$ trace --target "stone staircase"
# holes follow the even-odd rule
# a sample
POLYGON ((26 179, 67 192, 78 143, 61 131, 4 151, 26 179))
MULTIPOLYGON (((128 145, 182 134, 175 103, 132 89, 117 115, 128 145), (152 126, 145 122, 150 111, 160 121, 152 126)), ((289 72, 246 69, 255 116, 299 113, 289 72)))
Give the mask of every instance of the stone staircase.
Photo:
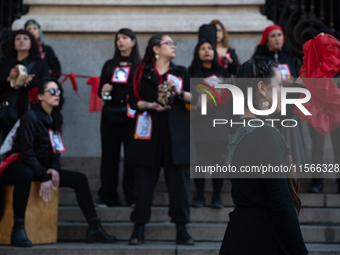
MULTIPOLYGON (((108 233, 116 236, 120 241, 115 244, 88 244, 84 243, 87 224, 84 217, 76 203, 74 192, 70 189, 64 188, 60 189, 58 225, 58 244, 46 245, 37 245, 30 249, 16 248, 8 246, 0 246, 0 254, 5 255, 9 254, 13 255, 30 254, 38 255, 42 254, 85 255, 93 255, 110 254, 121 255, 132 254, 165 255, 169 254, 186 255, 217 254, 229 219, 228 215, 233 209, 233 204, 230 193, 231 186, 230 181, 225 181, 221 198, 226 208, 221 209, 203 208, 191 208, 191 222, 188 226, 188 230, 196 242, 194 246, 175 245, 175 224, 169 222, 168 209, 168 196, 165 182, 162 175, 156 189, 153 202, 152 215, 150 222, 146 227, 145 238, 146 244, 138 246, 131 246, 126 243, 132 233, 133 225, 129 219, 132 209, 126 206, 113 207, 107 208, 96 208, 97 212, 103 223, 104 227, 108 233)), ((325 180, 324 194, 307 194, 311 183, 302 179, 300 196, 303 207, 299 217, 303 236, 311 255, 331 255, 340 254, 340 194, 335 194, 337 186, 336 180, 325 180)), ((83 172, 88 176, 90 186, 94 199, 98 198, 96 192, 100 186, 99 171, 100 158, 66 158, 61 161, 64 168, 83 172)), ((212 189, 209 179, 206 183, 206 201, 210 201, 212 189)), ((119 186, 120 200, 123 201, 121 184, 119 186)), ((192 195, 194 195, 194 186, 192 181, 191 186, 192 195)))

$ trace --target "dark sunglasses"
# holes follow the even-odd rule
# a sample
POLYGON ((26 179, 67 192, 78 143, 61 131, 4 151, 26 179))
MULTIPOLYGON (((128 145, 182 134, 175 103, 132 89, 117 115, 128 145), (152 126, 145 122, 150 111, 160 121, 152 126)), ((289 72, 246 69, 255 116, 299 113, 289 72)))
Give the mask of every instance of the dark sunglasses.
POLYGON ((53 96, 57 94, 60 95, 61 95, 61 90, 59 89, 55 89, 51 88, 50 89, 43 91, 45 92, 43 93, 48 92, 53 96))

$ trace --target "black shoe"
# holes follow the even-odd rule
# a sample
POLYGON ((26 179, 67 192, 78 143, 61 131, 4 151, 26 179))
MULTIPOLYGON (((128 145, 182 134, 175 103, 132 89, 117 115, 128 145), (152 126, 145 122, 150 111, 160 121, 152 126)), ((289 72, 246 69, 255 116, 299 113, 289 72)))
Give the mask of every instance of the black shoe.
POLYGON ((221 198, 219 197, 213 197, 211 203, 211 207, 217 209, 221 209, 225 206, 222 204, 221 198))
POLYGON ((119 204, 117 203, 107 202, 107 201, 103 199, 101 199, 97 200, 95 203, 94 201, 94 206, 96 207, 103 208, 116 206, 119 204))
POLYGON ((311 189, 311 193, 315 193, 319 194, 322 193, 323 183, 321 182, 322 183, 317 183, 314 185, 313 186, 311 189))
POLYGON ((176 240, 176 244, 190 245, 194 245, 194 241, 188 233, 186 229, 186 228, 185 224, 181 223, 177 223, 179 224, 176 224, 176 233, 177 231, 176 240))
POLYGON ((113 236, 108 235, 102 227, 101 223, 99 219, 89 220, 89 227, 87 231, 86 238, 86 242, 89 243, 101 242, 102 243, 113 243, 117 241, 117 238, 113 236))
POLYGON ((202 198, 195 197, 192 204, 191 203, 191 207, 200 208, 204 207, 205 205, 205 200, 206 199, 202 198))
POLYGON ((139 245, 144 243, 144 237, 145 225, 143 224, 135 224, 134 227, 134 229, 129 241, 128 244, 133 245, 139 245))
POLYGON ((14 225, 12 230, 11 239, 11 245, 21 247, 31 247, 32 245, 32 243, 28 238, 25 232, 24 224, 24 220, 22 219, 15 219, 14 221, 14 225))

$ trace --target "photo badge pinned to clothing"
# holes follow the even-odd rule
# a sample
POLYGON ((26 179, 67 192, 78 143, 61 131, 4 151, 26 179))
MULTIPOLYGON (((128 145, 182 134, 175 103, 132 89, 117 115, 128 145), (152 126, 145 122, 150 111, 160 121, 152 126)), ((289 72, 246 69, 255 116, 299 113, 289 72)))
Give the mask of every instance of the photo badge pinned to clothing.
POLYGON ((134 118, 136 111, 136 110, 131 109, 131 108, 128 102, 129 96, 128 94, 126 98, 127 106, 127 116, 131 118, 134 118))
POLYGON ((278 64, 278 66, 281 71, 283 76, 283 80, 286 80, 291 78, 291 72, 289 66, 286 64, 278 64))
POLYGON ((113 73, 113 77, 112 75, 111 81, 117 83, 127 83, 128 81, 130 71, 131 67, 130 66, 127 66, 123 67, 119 67, 115 68, 114 72, 113 73))
POLYGON ((61 135, 59 131, 56 131, 52 129, 49 129, 48 132, 52 149, 54 153, 55 154, 64 153, 66 152, 62 139, 61 135))
POLYGON ((137 114, 136 127, 134 137, 136 139, 145 140, 149 140, 151 139, 152 129, 152 120, 151 115, 149 115, 146 111, 142 114, 137 114))
POLYGON ((215 85, 222 83, 221 79, 219 78, 214 74, 208 77, 203 79, 206 82, 212 87, 215 87, 215 85))
MULTIPOLYGON (((167 81, 172 80, 174 81, 178 89, 181 90, 183 89, 183 79, 182 77, 178 77, 174 75, 170 74, 167 74, 167 81)), ((171 93, 175 96, 177 94, 174 92, 171 93)))

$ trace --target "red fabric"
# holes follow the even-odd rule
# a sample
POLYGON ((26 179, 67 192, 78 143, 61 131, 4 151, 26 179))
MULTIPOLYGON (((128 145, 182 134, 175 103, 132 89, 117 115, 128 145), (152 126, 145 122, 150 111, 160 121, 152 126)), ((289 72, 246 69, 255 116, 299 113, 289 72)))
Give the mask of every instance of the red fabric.
POLYGON ((90 77, 85 84, 92 85, 90 99, 89 108, 90 112, 92 112, 101 111, 103 106, 102 100, 101 99, 97 94, 100 84, 100 78, 98 77, 90 77))
POLYGON ((221 89, 221 93, 222 92, 220 97, 223 105, 226 105, 229 101, 231 97, 231 93, 230 90, 226 89, 221 89))
POLYGON ((79 97, 77 85, 76 79, 74 74, 72 72, 70 73, 64 77, 64 78, 61 82, 62 85, 69 77, 72 84, 73 88, 73 89, 78 97, 79 97))
POLYGON ((265 46, 267 42, 267 40, 269 33, 273 30, 278 29, 282 32, 284 39, 284 43, 286 42, 285 40, 284 33, 281 27, 277 25, 273 25, 269 26, 263 31, 262 36, 260 43, 261 46, 265 46))
MULTIPOLYGON (((303 105, 312 115, 310 116, 305 116, 296 106, 294 109, 294 113, 300 115, 300 117, 308 122, 321 134, 329 133, 331 131, 340 126, 340 91, 332 78, 340 71, 340 42, 332 36, 326 33, 323 37, 319 35, 312 39, 306 42, 303 46, 304 55, 303 60, 303 65, 298 75, 303 78, 307 89, 311 92, 311 100, 303 105)), ((302 94, 300 98, 305 97, 302 94)))
POLYGON ((4 172, 7 166, 15 162, 19 162, 22 163, 21 156, 20 158, 20 153, 15 153, 11 155, 4 159, 0 164, 0 178, 1 176, 4 172))
POLYGON ((38 96, 38 88, 36 87, 31 90, 29 91, 28 92, 29 101, 33 103, 34 104, 40 103, 39 102, 39 100, 37 94, 38 96))

